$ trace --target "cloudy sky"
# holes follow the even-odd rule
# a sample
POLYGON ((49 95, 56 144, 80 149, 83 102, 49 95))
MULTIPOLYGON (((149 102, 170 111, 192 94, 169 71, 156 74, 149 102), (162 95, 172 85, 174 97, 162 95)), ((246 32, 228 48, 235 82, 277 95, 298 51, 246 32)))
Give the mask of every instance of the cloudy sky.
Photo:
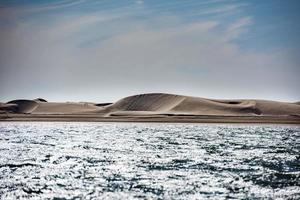
POLYGON ((254 0, 248 1, 226 0, 52 0, 0 0, 0 101, 22 98, 32 98, 41 97, 51 101, 81 101, 110 102, 129 95, 151 92, 164 92, 212 98, 244 98, 269 99, 287 101, 300 101, 300 95, 300 11, 300 2, 296 0, 254 0))

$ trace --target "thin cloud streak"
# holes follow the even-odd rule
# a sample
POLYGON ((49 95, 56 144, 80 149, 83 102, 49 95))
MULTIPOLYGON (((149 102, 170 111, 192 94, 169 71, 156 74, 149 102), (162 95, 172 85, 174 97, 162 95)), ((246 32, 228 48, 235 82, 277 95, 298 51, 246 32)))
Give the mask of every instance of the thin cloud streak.
POLYGON ((50 10, 54 10, 66 8, 74 6, 79 5, 86 2, 86 0, 66 0, 62 1, 54 3, 49 3, 38 5, 16 6, 18 7, 4 7, 6 6, 0 7, 0 10, 10 12, 16 12, 23 13, 41 12, 45 12, 50 10))
MULTIPOLYGON (((170 13, 166 14, 152 15, 160 10, 145 10, 144 18, 136 17, 146 9, 144 5, 139 9, 132 7, 125 7, 102 11, 75 13, 48 22, 47 19, 42 19, 37 23, 33 23, 30 19, 17 21, 15 26, 4 27, 0 35, 0 64, 1 68, 0 79, 0 90, 6 100, 13 98, 34 98, 38 95, 50 100, 63 101, 68 100, 113 101, 124 96, 136 93, 153 92, 165 92, 217 98, 267 98, 282 100, 297 100, 295 82, 299 82, 296 71, 299 70, 284 51, 252 52, 241 49, 234 41, 244 36, 255 23, 253 16, 244 15, 237 17, 230 21, 225 21, 221 18, 204 18, 187 22, 180 17, 170 13), (21 84, 23 90, 11 91, 11 86, 18 89, 21 84), (109 37, 101 37, 105 32, 109 37), (109 95, 103 97, 104 92, 109 95), (92 44, 81 45, 88 42, 92 44)), ((205 14, 222 14, 240 10, 243 5, 239 4, 221 5, 217 7, 213 6, 206 10, 199 9, 199 13, 205 14)))

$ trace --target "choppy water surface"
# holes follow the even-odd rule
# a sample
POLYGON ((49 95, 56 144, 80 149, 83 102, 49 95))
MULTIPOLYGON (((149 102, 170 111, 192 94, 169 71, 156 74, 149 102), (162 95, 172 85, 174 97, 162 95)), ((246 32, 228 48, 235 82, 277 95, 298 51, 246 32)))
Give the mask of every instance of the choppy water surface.
POLYGON ((234 198, 238 199, 251 198, 300 198, 300 128, 295 126, 211 125, 168 124, 76 123, 0 123, 0 198, 5 199, 29 198, 36 199, 58 198, 67 199, 129 199, 133 198, 151 199, 204 199, 210 197, 214 199, 234 198))

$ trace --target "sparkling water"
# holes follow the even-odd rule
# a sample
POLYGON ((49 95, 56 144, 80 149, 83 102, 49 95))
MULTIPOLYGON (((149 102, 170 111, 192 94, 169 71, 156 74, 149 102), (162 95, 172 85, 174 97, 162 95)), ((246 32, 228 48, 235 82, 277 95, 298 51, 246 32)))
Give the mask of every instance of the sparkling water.
POLYGON ((180 124, 104 123, 23 123, 0 123, 0 199, 123 199, 221 199, 230 198, 239 199, 265 198, 300 199, 300 126, 254 125, 180 124))

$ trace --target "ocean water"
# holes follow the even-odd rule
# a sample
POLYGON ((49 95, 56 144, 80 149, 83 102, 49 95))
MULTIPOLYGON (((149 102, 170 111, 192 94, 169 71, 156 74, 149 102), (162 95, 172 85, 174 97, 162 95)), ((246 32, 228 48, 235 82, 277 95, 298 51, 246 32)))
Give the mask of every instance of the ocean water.
POLYGON ((0 123, 0 199, 208 199, 262 199, 300 199, 300 127, 294 126, 261 125, 169 124, 115 123, 43 123, 0 123))

